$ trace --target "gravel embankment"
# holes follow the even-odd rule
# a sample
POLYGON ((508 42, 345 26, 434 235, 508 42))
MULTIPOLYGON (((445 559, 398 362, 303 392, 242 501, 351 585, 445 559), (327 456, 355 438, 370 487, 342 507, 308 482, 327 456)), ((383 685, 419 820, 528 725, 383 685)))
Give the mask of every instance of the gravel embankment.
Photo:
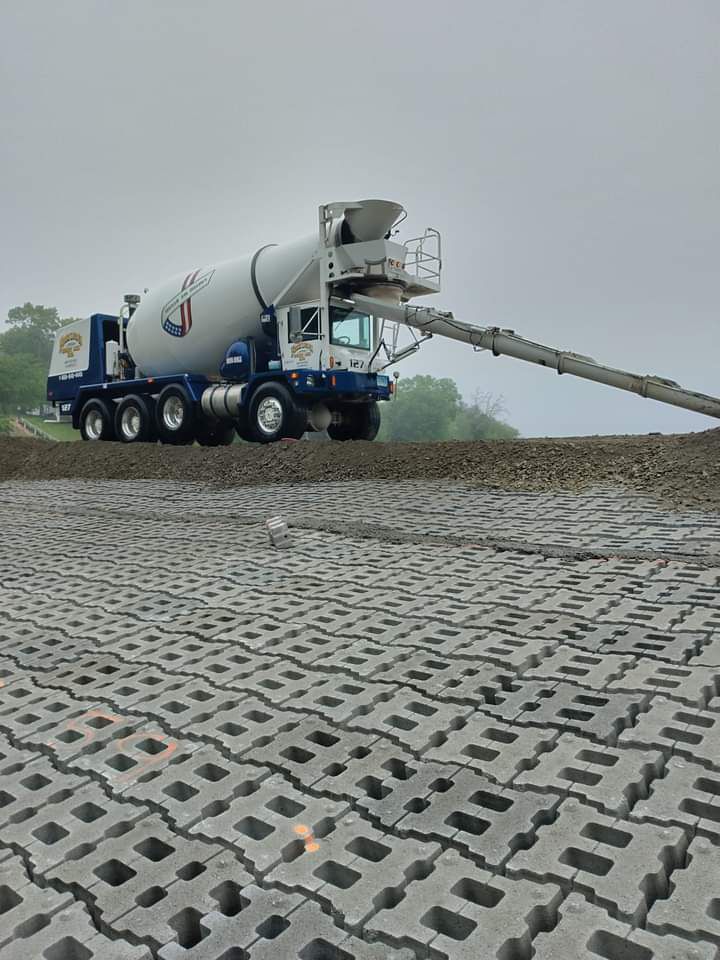
POLYGON ((0 438, 0 480, 77 478, 88 479, 174 479, 217 485, 245 485, 308 481, 334 481, 350 479, 446 479, 501 489, 546 490, 579 490, 606 483, 631 488, 680 505, 720 509, 720 429, 693 434, 514 440, 510 441, 424 443, 332 443, 284 442, 268 446, 237 444, 226 448, 172 447, 157 445, 126 446, 118 443, 51 443, 32 439, 0 438))

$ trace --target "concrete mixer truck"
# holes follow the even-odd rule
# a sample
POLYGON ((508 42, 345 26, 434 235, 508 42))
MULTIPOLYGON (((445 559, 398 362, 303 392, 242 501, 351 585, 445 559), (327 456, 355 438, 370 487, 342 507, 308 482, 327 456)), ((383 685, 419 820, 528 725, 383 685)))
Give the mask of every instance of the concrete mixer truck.
POLYGON ((231 443, 235 436, 261 443, 302 436, 308 431, 326 431, 332 440, 374 440, 380 424, 379 402, 391 400, 396 385, 387 370, 436 335, 456 339, 496 355, 507 355, 720 418, 720 399, 684 389, 672 381, 654 376, 641 376, 602 365, 588 357, 547 347, 496 327, 481 327, 457 320, 452 313, 410 304, 409 300, 439 292, 442 266, 440 233, 430 227, 420 236, 400 243, 396 235, 406 212, 401 205, 383 199, 321 205, 316 233, 291 243, 263 245, 246 256, 214 265, 191 268, 141 295, 126 295, 117 316, 100 314, 66 325, 57 332, 48 375, 47 397, 88 441, 156 442, 213 446, 231 443))

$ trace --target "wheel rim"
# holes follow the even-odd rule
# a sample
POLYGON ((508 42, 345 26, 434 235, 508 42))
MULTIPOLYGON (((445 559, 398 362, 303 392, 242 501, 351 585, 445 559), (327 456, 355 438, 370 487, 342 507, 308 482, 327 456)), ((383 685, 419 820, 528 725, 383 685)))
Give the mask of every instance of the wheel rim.
POLYGON ((128 406, 123 411, 121 417, 121 433, 126 440, 135 440, 139 435, 141 428, 141 417, 140 410, 134 406, 128 406))
POLYGON ((256 418, 258 427, 263 434, 269 436, 274 434, 281 428, 283 417, 283 410, 282 405, 278 399, 274 397, 266 397, 261 400, 258 406, 256 418))
POLYGON ((183 426, 185 419, 185 405, 181 397, 176 396, 172 396, 167 398, 163 406, 163 424, 168 430, 175 431, 179 430, 183 426))
POLYGON ((100 411, 96 410, 91 410, 87 415, 85 419, 85 431, 89 440, 100 440, 103 432, 104 423, 104 419, 100 411))

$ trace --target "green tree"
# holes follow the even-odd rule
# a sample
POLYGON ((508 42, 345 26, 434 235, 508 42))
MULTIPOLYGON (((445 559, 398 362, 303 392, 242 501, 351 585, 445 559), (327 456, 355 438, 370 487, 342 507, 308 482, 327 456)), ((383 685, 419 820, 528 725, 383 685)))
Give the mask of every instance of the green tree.
POLYGON ((382 422, 379 439, 404 441, 421 440, 445 440, 451 437, 452 427, 460 409, 461 398, 455 382, 450 378, 439 379, 426 375, 418 375, 406 380, 401 380, 396 397, 389 403, 382 405, 382 422))
POLYGON ((504 409, 503 400, 477 391, 469 403, 463 402, 455 381, 449 378, 439 379, 426 375, 419 375, 400 382, 398 393, 391 402, 381 406, 382 423, 378 440, 413 441, 508 439, 518 436, 518 431, 503 420, 504 409))
POLYGON ((32 356, 46 364, 50 362, 54 332, 70 319, 61 321, 56 308, 32 304, 28 302, 9 310, 7 322, 9 329, 0 335, 0 352, 7 354, 32 356))
POLYGON ((12 308, 8 311, 7 323, 12 327, 26 329, 33 329, 43 332, 47 337, 51 338, 55 331, 67 321, 60 319, 57 308, 53 307, 47 307, 27 302, 23 305, 12 308))
POLYGON ((11 413, 24 412, 35 407, 45 399, 47 367, 32 356, 20 354, 5 354, 0 349, 0 411, 11 413))
POLYGON ((71 318, 61 319, 56 308, 27 303, 9 310, 7 319, 8 329, 0 334, 0 411, 16 413, 19 407, 23 412, 38 406, 45 400, 46 381, 55 330, 66 323, 71 322, 71 318))
POLYGON ((511 439, 519 436, 519 431, 504 421, 505 410, 502 398, 478 391, 474 394, 470 403, 462 403, 454 424, 453 437, 460 440, 511 439))

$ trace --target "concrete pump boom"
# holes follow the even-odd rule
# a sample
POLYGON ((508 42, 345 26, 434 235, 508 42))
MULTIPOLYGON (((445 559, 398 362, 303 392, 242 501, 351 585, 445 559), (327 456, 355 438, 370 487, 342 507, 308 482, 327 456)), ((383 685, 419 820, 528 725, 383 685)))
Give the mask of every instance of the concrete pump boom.
POLYGON ((467 343, 478 349, 489 350, 496 356, 505 355, 557 370, 561 374, 569 374, 720 419, 720 399, 683 388, 673 381, 656 376, 636 374, 601 364, 591 358, 554 348, 525 339, 512 331, 493 327, 482 327, 455 319, 451 312, 439 311, 429 307, 395 304, 356 294, 352 299, 357 307, 378 317, 419 330, 426 335, 437 335, 467 343))

